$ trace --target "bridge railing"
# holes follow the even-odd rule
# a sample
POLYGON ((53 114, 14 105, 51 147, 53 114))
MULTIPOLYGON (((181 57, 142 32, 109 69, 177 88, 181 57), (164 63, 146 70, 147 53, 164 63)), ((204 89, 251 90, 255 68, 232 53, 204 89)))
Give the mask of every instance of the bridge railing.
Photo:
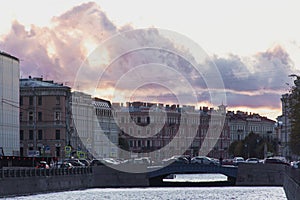
POLYGON ((55 168, 46 169, 40 168, 41 169, 31 168, 5 168, 0 170, 0 179, 12 178, 23 177, 33 177, 38 176, 36 177, 43 176, 60 176, 69 175, 84 174, 88 174, 92 173, 92 167, 76 167, 71 169, 55 168))

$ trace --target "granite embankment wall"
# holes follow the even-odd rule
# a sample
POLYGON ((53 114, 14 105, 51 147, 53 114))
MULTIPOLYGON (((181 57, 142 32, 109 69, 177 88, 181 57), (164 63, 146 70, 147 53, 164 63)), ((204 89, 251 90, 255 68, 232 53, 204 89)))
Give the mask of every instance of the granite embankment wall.
POLYGON ((236 185, 239 186, 283 186, 284 179, 285 175, 285 165, 277 164, 257 164, 245 163, 241 163, 238 168, 238 173, 236 181, 236 185))
MULTIPOLYGON (((14 196, 61 191, 74 190, 92 188, 115 187, 148 187, 149 185, 147 174, 135 173, 128 173, 113 169, 106 166, 95 166, 97 167, 75 168, 69 170, 63 169, 52 169, 16 168, 4 169, 0 170, 0 197, 14 196)), ((293 169, 288 166, 273 164, 241 164, 238 169, 238 173, 236 181, 236 186, 283 186, 288 199, 298 200, 300 195, 300 169, 293 169)), ((130 166, 131 171, 141 171, 141 169, 134 169, 138 166, 130 166)))
POLYGON ((285 172, 286 172, 284 180, 284 184, 283 185, 286 195, 289 200, 299 200, 300 196, 300 169, 296 169, 288 167, 287 167, 285 172))
POLYGON ((8 168, 0 170, 0 197, 24 195, 59 191, 75 190, 91 188, 112 187, 144 187, 149 186, 149 182, 145 174, 126 173, 104 166, 96 166, 94 167, 88 167, 68 169, 46 169, 24 168, 8 168))
POLYGON ((25 195, 29 194, 44 193, 58 191, 75 190, 87 188, 91 186, 92 178, 92 168, 76 168, 68 170, 60 169, 49 169, 19 168, 10 169, 6 169, 0 170, 0 197, 11 196, 25 195))

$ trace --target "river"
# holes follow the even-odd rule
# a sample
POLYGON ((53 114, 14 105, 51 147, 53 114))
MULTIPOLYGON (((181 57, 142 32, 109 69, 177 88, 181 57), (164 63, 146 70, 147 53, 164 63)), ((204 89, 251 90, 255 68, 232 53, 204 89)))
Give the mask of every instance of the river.
MULTIPOLYGON (((43 194, 16 197, 7 199, 36 200, 51 200, 55 199, 66 200, 74 199, 79 200, 134 200, 165 200, 163 199, 172 200, 197 200, 201 199, 208 200, 240 200, 287 200, 286 196, 282 187, 241 187, 233 186, 229 187, 165 187, 133 188, 99 188, 74 191, 59 192, 43 194)), ((219 181, 226 180, 225 176, 219 175, 204 174, 202 175, 176 175, 176 180, 167 180, 170 181, 219 181)))

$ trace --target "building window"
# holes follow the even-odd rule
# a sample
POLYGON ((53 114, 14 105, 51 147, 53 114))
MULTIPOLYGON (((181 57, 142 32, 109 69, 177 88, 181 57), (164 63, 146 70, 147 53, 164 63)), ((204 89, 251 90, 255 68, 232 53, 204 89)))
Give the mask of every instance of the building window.
POLYGON ((43 138, 43 134, 42 130, 38 130, 38 140, 42 140, 43 138))
POLYGON ((20 156, 23 157, 24 155, 24 148, 22 147, 20 147, 20 156))
POLYGON ((56 157, 60 157, 60 147, 56 147, 56 157))
POLYGON ((60 105, 60 96, 56 96, 56 105, 60 105))
POLYGON ((20 140, 24 140, 24 130, 20 130, 20 140))
POLYGON ((29 111, 29 118, 28 118, 30 122, 32 122, 34 117, 33 116, 33 112, 31 111, 29 111))
POLYGON ((60 140, 60 130, 56 130, 55 138, 56 140, 60 140))
POLYGON ((33 135, 33 130, 29 130, 29 140, 33 140, 33 137, 34 133, 33 135))
POLYGON ((23 112, 20 112, 20 116, 19 117, 20 119, 18 120, 22 121, 23 116, 23 112))
POLYGON ((42 96, 38 96, 38 105, 41 106, 42 104, 42 96))
POLYGON ((24 105, 23 104, 23 98, 24 97, 20 96, 20 106, 24 105))
POLYGON ((29 99, 29 105, 31 105, 32 107, 33 103, 33 96, 30 96, 29 99))
POLYGON ((133 147, 133 141, 131 139, 129 142, 129 146, 132 147, 133 147))
POLYGON ((55 114, 55 119, 53 120, 57 121, 60 121, 61 115, 62 114, 58 111, 56 111, 55 114))
POLYGON ((42 121, 42 112, 38 112, 38 121, 42 121))

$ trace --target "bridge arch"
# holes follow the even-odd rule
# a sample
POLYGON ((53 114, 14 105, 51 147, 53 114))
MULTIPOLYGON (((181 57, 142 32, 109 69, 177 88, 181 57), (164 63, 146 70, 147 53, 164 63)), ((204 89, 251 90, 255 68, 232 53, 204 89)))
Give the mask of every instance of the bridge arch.
POLYGON ((222 174, 228 177, 228 181, 232 183, 236 183, 235 182, 237 175, 238 168, 234 166, 221 166, 213 165, 193 164, 173 163, 169 165, 162 168, 158 168, 157 170, 154 170, 152 166, 151 170, 148 172, 147 176, 149 180, 150 185, 154 186, 163 185, 164 185, 163 179, 169 175, 174 174, 190 174, 211 173, 222 174))

